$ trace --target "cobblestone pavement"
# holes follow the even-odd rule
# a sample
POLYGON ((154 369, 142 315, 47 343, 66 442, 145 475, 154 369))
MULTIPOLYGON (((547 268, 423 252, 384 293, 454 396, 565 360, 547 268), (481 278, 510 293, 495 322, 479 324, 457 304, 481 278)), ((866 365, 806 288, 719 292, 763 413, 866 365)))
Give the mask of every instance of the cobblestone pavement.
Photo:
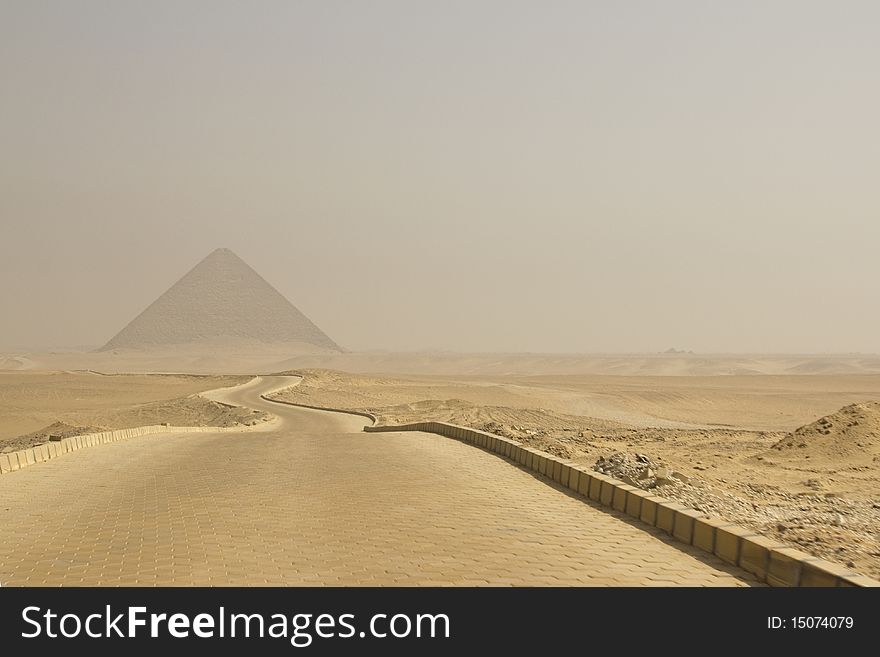
POLYGON ((0 585, 37 585, 691 585, 742 586, 756 584, 746 573, 696 550, 676 544, 656 530, 583 501, 500 458, 454 440, 426 433, 361 433, 364 419, 284 406, 259 400, 258 392, 279 386, 269 378, 226 394, 228 399, 277 413, 282 419, 267 432, 146 436, 77 451, 0 477, 0 585))

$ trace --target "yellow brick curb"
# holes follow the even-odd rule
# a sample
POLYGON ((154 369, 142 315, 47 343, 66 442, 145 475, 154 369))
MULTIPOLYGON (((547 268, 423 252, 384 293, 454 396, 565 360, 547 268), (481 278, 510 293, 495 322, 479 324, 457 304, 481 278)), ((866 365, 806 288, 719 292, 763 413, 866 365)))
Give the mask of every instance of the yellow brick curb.
POLYGON ((265 422, 259 425, 238 427, 178 427, 166 425, 153 425, 79 435, 17 451, 0 454, 0 474, 6 474, 40 462, 47 461, 77 450, 141 436, 166 433, 208 433, 243 432, 266 426, 265 422))
MULTIPOLYGON (((166 424, 146 426, 84 434, 63 439, 8 453, 0 453, 0 474, 7 474, 35 464, 57 458, 67 453, 81 449, 141 436, 166 433, 225 433, 255 431, 275 422, 279 419, 273 416, 270 420, 251 426, 219 427, 200 426, 188 427, 171 426, 166 424)), ((201 395, 234 388, 252 383, 255 379, 246 383, 199 393, 201 395)), ((223 402, 216 402, 231 407, 234 405, 223 402)))
POLYGON ((283 400, 269 397, 268 395, 275 394, 281 390, 277 390, 259 395, 264 401, 302 408, 346 414, 364 417, 368 419, 375 425, 377 418, 372 414, 365 412, 347 409, 341 409, 329 407, 312 405, 283 400))
POLYGON ((880 587, 880 582, 836 564, 807 554, 732 523, 707 517, 702 513, 619 481, 572 462, 493 434, 442 422, 419 422, 402 425, 364 427, 364 432, 386 432, 417 431, 433 433, 463 441, 501 456, 528 470, 541 474, 573 493, 623 513, 664 531, 677 540, 714 555, 753 574, 760 580, 773 586, 880 587))

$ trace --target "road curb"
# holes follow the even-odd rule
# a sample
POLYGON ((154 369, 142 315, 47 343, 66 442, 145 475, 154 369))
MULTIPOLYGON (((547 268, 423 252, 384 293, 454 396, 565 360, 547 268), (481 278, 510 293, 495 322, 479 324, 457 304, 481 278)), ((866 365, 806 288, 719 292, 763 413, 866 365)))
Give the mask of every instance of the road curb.
MULTIPOLYGON (((84 434, 42 444, 12 452, 0 453, 0 475, 10 473, 35 464, 57 458, 67 453, 86 448, 141 436, 168 433, 243 433, 260 429, 269 424, 277 421, 277 416, 255 425, 245 425, 230 427, 190 426, 152 425, 84 434)), ((202 396, 212 392, 231 389, 252 383, 260 377, 256 377, 247 383, 210 390, 195 394, 202 396)), ((205 397, 205 399, 228 406, 236 406, 205 397)))
MULTIPOLYGON (((266 394, 273 394, 279 391, 273 391, 275 392, 259 395, 264 401, 313 410, 332 412, 358 416, 367 418, 375 425, 377 421, 376 416, 367 412, 358 411, 347 409, 343 409, 299 403, 280 399, 269 398, 266 394)), ((365 430, 369 428, 371 429, 374 427, 365 427, 365 430)))
POLYGON ((266 425, 266 421, 258 425, 234 427, 178 427, 167 425, 151 425, 126 429, 113 430, 79 435, 17 451, 0 454, 0 474, 4 474, 59 457, 67 453, 86 448, 141 436, 168 433, 242 433, 266 425))
POLYGON ((678 541, 714 555, 753 574, 760 580, 772 586, 797 587, 879 587, 879 582, 839 565, 805 553, 732 523, 708 517, 700 512, 594 471, 587 466, 574 463, 497 435, 443 422, 419 422, 400 425, 366 426, 363 431, 370 433, 416 431, 432 433, 462 441, 500 456, 531 472, 544 476, 586 500, 590 500, 662 530, 678 541))

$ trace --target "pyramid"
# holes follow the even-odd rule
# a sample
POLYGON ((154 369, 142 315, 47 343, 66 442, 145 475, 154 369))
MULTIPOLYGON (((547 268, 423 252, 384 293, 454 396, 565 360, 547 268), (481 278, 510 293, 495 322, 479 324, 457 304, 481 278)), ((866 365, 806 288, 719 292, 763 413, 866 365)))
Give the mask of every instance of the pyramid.
POLYGON ((212 252, 135 318, 98 351, 118 349, 146 349, 172 345, 261 343, 266 344, 299 343, 330 350, 342 351, 340 347, 248 265, 230 250, 221 248, 212 252))

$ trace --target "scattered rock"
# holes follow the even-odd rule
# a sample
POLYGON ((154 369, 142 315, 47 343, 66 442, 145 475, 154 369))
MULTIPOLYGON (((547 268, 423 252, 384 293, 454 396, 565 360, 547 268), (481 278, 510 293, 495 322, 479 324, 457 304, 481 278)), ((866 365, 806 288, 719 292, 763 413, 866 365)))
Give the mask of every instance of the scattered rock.
POLYGON ((638 487, 646 489, 654 487, 658 484, 657 474, 659 470, 656 464, 652 462, 650 458, 643 454, 636 454, 621 452, 617 452, 607 457, 599 457, 594 466, 596 471, 616 478, 638 487))
POLYGON ((690 477, 687 476, 682 473, 677 471, 673 471, 672 476, 673 478, 684 483, 690 483, 691 481, 690 477))

